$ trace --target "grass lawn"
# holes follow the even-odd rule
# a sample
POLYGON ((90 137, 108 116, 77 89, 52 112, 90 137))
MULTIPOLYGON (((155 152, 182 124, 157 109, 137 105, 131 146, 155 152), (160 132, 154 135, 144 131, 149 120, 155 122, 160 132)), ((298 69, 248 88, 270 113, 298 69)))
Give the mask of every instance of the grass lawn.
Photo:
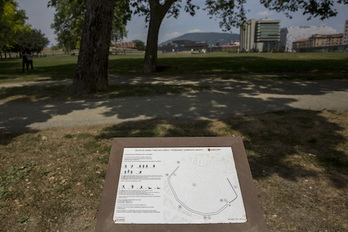
POLYGON ((48 80, 58 80, 71 79, 73 76, 77 61, 77 57, 69 56, 48 56, 50 57, 36 58, 33 59, 34 70, 30 71, 22 72, 22 63, 21 59, 0 60, 0 83, 13 82, 33 81, 48 80))
MULTIPOLYGON (((161 69, 160 75, 209 74, 215 74, 220 75, 226 78, 249 78, 302 79, 324 79, 347 78, 348 74, 348 53, 295 53, 239 54, 223 53, 194 54, 160 54, 158 64, 161 69)), ((61 80, 72 79, 76 66, 77 60, 77 56, 51 56, 47 57, 34 59, 34 70, 23 73, 21 69, 21 59, 7 60, 0 60, 0 83, 9 82, 34 81, 47 80, 61 80)), ((143 56, 139 55, 111 55, 109 65, 109 76, 122 75, 142 75, 143 56)))
POLYGON ((0 157, 1 161, 0 172, 0 228, 5 231, 93 231, 102 191, 110 149, 112 137, 131 137, 202 136, 239 136, 243 138, 262 210, 267 224, 268 231, 348 231, 348 201, 348 112, 338 111, 289 111, 249 116, 228 118, 224 120, 179 122, 160 119, 148 120, 113 125, 55 128, 38 131, 28 131, 24 133, 6 132, 1 133, 0 157))
MULTIPOLYGON (((242 136, 245 145, 259 199, 269 231, 348 231, 348 111, 298 111, 278 112, 213 120, 197 120, 187 121, 156 119, 107 125, 55 128, 40 130, 12 131, 0 127, 0 231, 94 231, 110 150, 112 137, 141 137, 242 136)), ((348 77, 348 53, 246 54, 210 53, 193 55, 187 54, 161 54, 158 61, 163 71, 152 75, 160 75, 203 78, 203 73, 223 79, 235 78, 240 79, 292 79, 301 80, 342 79, 348 77)), ((73 76, 77 60, 75 56, 55 56, 34 59, 34 70, 22 73, 20 60, 0 60, 0 83, 51 80, 69 80, 73 76)), ((101 99, 132 96, 150 96, 198 91, 219 91, 219 86, 205 85, 180 85, 174 82, 165 85, 129 84, 112 85, 109 91, 81 97, 83 101, 89 98, 101 99)), ((18 101, 60 101, 74 100, 68 93, 68 87, 64 85, 50 86, 0 87, 0 103, 14 104, 18 101)), ((135 55, 117 56, 110 56, 109 72, 111 76, 126 76, 130 78, 141 74, 142 57, 135 55)))

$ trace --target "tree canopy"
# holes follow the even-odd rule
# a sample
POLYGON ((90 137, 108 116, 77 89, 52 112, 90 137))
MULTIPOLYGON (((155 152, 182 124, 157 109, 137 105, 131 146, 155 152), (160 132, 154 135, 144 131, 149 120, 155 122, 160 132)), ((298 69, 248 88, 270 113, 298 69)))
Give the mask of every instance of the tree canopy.
POLYGON ((16 36, 19 32, 24 30, 28 28, 28 26, 24 24, 27 19, 26 15, 24 10, 18 9, 18 3, 12 0, 0 0, 0 50, 10 50, 16 42, 16 36))
POLYGON ((26 23, 27 17, 24 10, 18 8, 18 3, 13 0, 0 0, 0 50, 4 51, 6 57, 6 52, 12 51, 15 52, 21 51, 22 49, 27 48, 35 52, 40 52, 48 45, 49 41, 41 31, 36 29, 32 29, 30 25, 26 23))
POLYGON ((40 52, 49 44, 49 41, 41 31, 42 30, 34 29, 28 29, 20 32, 17 36, 17 46, 19 47, 18 51, 20 51, 26 48, 33 52, 39 53, 40 52))
POLYGON ((135 43, 135 48, 140 51, 145 51, 145 49, 146 47, 144 42, 140 40, 134 40, 131 42, 135 43))
MULTIPOLYGON (((260 3, 270 10, 274 10, 279 13, 281 12, 292 18, 291 13, 301 11, 304 15, 308 15, 308 19, 319 17, 322 20, 337 16, 337 10, 334 6, 335 3, 342 4, 348 4, 348 0, 259 0, 260 3)), ((207 11, 207 12, 210 17, 215 17, 220 20, 220 27, 226 30, 230 30, 233 27, 238 27, 242 22, 246 20, 247 9, 244 7, 248 0, 205 0, 203 10, 207 11)), ((201 8, 191 0, 130 0, 130 3, 133 8, 133 13, 145 16, 147 21, 149 21, 151 13, 151 4, 158 4, 164 6, 168 9, 164 16, 170 17, 172 16, 177 18, 182 8, 192 16, 195 15, 196 10, 201 8)))
MULTIPOLYGON (((50 0, 48 3, 48 7, 54 7, 55 9, 54 21, 51 25, 51 28, 55 30, 55 34, 57 35, 57 40, 59 45, 69 52, 74 49, 80 48, 81 37, 83 29, 83 25, 86 15, 86 8, 87 0, 50 0)), ((127 33, 126 28, 127 21, 130 19, 131 13, 128 0, 114 0, 115 4, 112 25, 111 39, 116 41, 126 36, 127 33)))
POLYGON ((74 49, 79 47, 79 42, 81 37, 82 31, 82 27, 84 22, 84 18, 86 10, 85 1, 77 0, 53 0, 48 3, 48 7, 49 6, 55 7, 54 21, 51 25, 51 27, 55 32, 59 46, 64 48, 65 50, 69 52, 74 49))

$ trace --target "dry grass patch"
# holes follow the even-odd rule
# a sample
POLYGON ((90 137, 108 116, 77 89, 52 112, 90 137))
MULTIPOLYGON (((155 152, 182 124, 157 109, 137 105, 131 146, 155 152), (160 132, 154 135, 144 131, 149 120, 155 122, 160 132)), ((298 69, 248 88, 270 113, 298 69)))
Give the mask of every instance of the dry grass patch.
POLYGON ((0 228, 5 231, 93 231, 102 190, 112 137, 145 137, 184 136, 241 136, 244 141, 260 202, 269 231, 348 231, 348 203, 348 112, 340 111, 295 111, 271 113, 252 116, 237 117, 216 121, 190 121, 182 122, 157 119, 111 125, 48 129, 40 131, 12 132, 3 130, 0 135, 0 172, 1 176, 0 187, 0 228))

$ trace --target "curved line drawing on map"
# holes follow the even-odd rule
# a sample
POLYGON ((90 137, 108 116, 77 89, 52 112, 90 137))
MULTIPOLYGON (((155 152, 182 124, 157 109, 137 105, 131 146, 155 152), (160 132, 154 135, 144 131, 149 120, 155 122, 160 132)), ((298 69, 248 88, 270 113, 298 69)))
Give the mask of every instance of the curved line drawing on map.
POLYGON ((193 213, 204 216, 208 216, 215 215, 219 214, 229 206, 229 204, 236 200, 238 197, 238 196, 229 179, 227 178, 226 178, 230 186, 234 192, 235 193, 235 197, 230 201, 226 202, 225 205, 218 210, 214 212, 203 212, 197 211, 189 207, 182 201, 180 199, 177 195, 177 194, 171 182, 171 178, 179 168, 181 166, 179 166, 169 175, 168 179, 168 183, 171 190, 174 196, 174 197, 179 204, 187 210, 193 213))

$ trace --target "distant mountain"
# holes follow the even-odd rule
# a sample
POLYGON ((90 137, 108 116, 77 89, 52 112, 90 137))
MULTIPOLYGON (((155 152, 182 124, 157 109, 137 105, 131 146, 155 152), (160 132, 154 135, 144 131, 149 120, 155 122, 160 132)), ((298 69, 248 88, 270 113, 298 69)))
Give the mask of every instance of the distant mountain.
POLYGON ((230 42, 235 42, 240 40, 240 35, 238 34, 210 32, 205 33, 203 32, 198 32, 196 33, 188 33, 172 39, 161 43, 158 45, 164 45, 176 40, 190 40, 200 42, 204 42, 208 44, 209 45, 216 45, 217 43, 220 45, 226 45, 232 43, 230 42))

